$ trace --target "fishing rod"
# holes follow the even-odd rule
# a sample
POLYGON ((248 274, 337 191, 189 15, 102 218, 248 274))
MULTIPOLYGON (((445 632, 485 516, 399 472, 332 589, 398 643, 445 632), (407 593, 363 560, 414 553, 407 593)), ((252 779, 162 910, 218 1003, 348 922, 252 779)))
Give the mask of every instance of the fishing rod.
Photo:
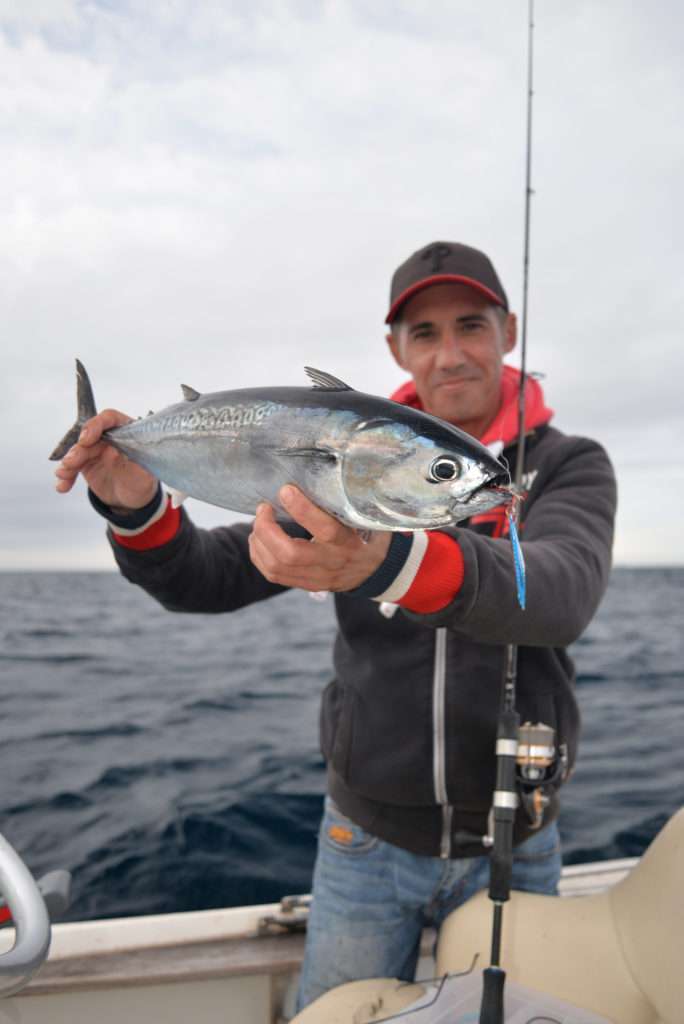
MULTIPOLYGON (((504 989, 506 974, 500 964, 503 908, 510 896, 513 850, 513 826, 519 801, 516 785, 516 768, 520 722, 516 706, 517 663, 518 647, 511 643, 505 649, 501 710, 497 730, 496 753, 497 764, 495 788, 492 807, 493 841, 491 848, 489 897, 493 904, 493 913, 490 964, 483 972, 483 989, 479 1024, 504 1024, 504 989)), ((531 185, 534 0, 528 0, 528 36, 526 166, 521 343, 521 363, 518 402, 518 440, 514 482, 517 495, 522 493, 525 451, 525 404, 531 200, 533 192, 531 185)), ((514 537, 519 519, 519 501, 515 501, 511 511, 511 532, 514 537)))

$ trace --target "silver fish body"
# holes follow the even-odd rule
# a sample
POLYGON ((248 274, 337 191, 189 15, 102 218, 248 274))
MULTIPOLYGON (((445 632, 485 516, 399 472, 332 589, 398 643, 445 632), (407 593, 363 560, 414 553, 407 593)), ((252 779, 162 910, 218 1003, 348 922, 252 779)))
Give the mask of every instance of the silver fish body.
MULTIPOLYGON (((316 386, 257 388, 201 394, 184 387, 185 400, 104 434, 109 443, 172 488, 202 501, 251 515, 262 500, 278 507, 278 491, 285 483, 295 484, 315 503, 349 526, 365 529, 407 531, 448 525, 511 500, 503 481, 509 477, 506 469, 483 445, 460 430, 422 412, 354 390, 330 375, 308 370, 316 386)), ((90 403, 79 394, 79 422, 95 412, 90 390, 90 403)), ((58 458, 69 434, 51 456, 58 458)))

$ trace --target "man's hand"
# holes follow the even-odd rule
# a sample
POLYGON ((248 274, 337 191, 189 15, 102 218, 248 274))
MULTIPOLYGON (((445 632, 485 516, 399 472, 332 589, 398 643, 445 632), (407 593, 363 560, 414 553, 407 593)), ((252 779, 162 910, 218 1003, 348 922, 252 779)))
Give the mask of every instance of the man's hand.
POLYGON ((103 411, 88 421, 84 426, 78 441, 67 453, 55 471, 57 479, 56 490, 60 493, 66 493, 71 490, 79 474, 82 474, 89 487, 104 503, 115 508, 134 510, 143 507, 152 500, 158 485, 156 479, 146 471, 131 461, 105 441, 100 441, 103 431, 131 422, 131 417, 115 410, 108 409, 103 411))
POLYGON ((367 544, 363 541, 356 530, 347 527, 312 503, 295 486, 287 485, 279 493, 280 502, 293 519, 311 533, 312 540, 292 538, 282 530, 276 521, 272 506, 265 504, 259 506, 249 540, 251 561, 270 582, 311 591, 345 591, 354 589, 374 573, 386 557, 391 540, 391 533, 373 531, 367 544))

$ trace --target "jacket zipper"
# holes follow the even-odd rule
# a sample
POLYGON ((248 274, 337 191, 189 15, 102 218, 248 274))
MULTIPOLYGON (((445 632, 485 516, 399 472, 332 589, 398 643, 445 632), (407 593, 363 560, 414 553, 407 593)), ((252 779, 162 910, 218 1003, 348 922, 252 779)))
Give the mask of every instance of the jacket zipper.
POLYGON ((446 782, 446 668, 447 631, 444 627, 436 629, 435 640, 435 652, 433 678, 433 779, 436 802, 442 806, 442 826, 440 846, 440 857, 447 860, 451 855, 451 833, 453 810, 448 801, 446 782))

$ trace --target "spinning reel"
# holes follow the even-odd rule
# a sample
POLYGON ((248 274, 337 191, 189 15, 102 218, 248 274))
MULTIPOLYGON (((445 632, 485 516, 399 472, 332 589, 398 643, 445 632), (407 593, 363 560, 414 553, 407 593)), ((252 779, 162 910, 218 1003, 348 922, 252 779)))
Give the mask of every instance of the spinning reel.
POLYGON ((564 780, 567 774, 568 757, 566 744, 562 744, 556 749, 555 732, 552 727, 540 722, 534 723, 527 721, 518 728, 518 742, 516 758, 516 785, 521 801, 533 829, 541 828, 545 809, 550 802, 549 789, 564 780))

